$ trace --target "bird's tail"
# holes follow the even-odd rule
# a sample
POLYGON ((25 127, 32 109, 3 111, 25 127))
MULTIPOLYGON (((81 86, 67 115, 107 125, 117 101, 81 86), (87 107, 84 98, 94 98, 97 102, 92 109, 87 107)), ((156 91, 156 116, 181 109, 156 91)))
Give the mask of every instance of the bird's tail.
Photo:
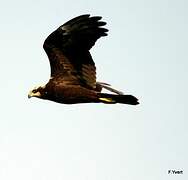
POLYGON ((120 95, 112 94, 100 93, 98 94, 99 96, 100 103, 101 102, 109 104, 120 103, 124 104, 135 105, 139 104, 138 99, 135 97, 131 95, 120 95))

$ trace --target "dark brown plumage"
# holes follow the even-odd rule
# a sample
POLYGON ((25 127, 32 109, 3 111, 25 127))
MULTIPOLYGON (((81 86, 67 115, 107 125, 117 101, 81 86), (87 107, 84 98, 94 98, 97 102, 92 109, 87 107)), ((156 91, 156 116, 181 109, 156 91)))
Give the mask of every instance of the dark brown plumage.
POLYGON ((43 46, 48 56, 50 62, 51 70, 51 77, 48 83, 44 86, 39 87, 34 89, 29 93, 28 97, 36 97, 53 101, 60 103, 68 104, 83 103, 100 103, 98 102, 107 103, 119 103, 135 105, 138 104, 138 99, 131 95, 125 95, 121 92, 110 87, 110 85, 105 83, 96 82, 96 69, 95 64, 93 60, 89 51, 95 43, 100 37, 107 36, 108 30, 103 27, 107 23, 100 21, 102 17, 96 16, 90 17, 90 15, 81 15, 67 22, 61 26, 56 30, 49 35, 45 41, 43 46), (116 94, 111 94, 101 93, 101 90, 104 88, 116 94))

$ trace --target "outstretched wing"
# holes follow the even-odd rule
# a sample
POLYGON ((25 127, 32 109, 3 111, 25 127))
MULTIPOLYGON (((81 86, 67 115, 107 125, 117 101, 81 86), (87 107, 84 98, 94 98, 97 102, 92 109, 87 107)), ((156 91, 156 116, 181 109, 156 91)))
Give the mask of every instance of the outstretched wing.
POLYGON ((61 78, 62 83, 67 83, 71 84, 72 83, 81 84, 86 86, 90 88, 96 88, 96 68, 89 51, 91 48, 100 37, 107 35, 108 30, 102 27, 107 23, 100 21, 101 17, 98 16, 90 17, 90 15, 81 15, 67 22, 61 26, 56 30, 49 35, 45 41, 43 46, 48 56, 50 62, 51 70, 51 78, 57 78, 55 77, 61 78))

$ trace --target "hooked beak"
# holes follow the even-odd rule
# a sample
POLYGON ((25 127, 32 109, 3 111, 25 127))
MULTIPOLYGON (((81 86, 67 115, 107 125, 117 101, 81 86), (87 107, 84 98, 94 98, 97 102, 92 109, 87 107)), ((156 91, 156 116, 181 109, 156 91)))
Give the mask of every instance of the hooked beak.
POLYGON ((31 97, 33 97, 34 94, 33 94, 31 90, 28 95, 29 100, 31 97))

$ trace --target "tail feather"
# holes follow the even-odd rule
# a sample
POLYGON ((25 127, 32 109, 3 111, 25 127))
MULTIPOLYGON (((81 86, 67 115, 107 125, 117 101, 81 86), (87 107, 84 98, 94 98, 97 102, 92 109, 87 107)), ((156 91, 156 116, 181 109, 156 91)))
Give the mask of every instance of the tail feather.
POLYGON ((113 94, 99 93, 99 98, 100 102, 112 104, 117 103, 127 104, 131 105, 135 105, 139 104, 138 99, 135 97, 131 95, 117 95, 113 94))

